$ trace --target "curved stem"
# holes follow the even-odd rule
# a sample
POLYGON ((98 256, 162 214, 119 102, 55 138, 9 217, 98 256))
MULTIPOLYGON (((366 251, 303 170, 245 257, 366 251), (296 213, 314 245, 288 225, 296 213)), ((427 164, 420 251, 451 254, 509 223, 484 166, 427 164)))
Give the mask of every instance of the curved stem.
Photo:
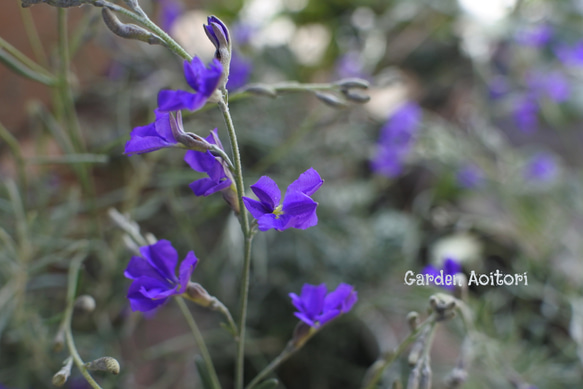
POLYGON ((292 343, 293 342, 289 342, 285 349, 260 372, 244 389, 251 389, 261 382, 265 377, 295 353, 299 348, 294 347, 292 343))
POLYGON ((227 128, 233 154, 234 176, 240 212, 240 223, 244 238, 244 256, 241 285, 240 300, 240 313, 238 326, 239 330, 235 376, 235 389, 242 389, 244 379, 243 372, 245 349, 246 325, 250 271, 252 234, 249 225, 248 215, 242 199, 244 192, 244 186, 241 159, 238 143, 234 126, 226 100, 226 92, 218 102, 219 107, 223 115, 227 128))
POLYGON ((184 300, 180 297, 176 297, 175 299, 189 326, 191 330, 201 354, 204 361, 206 365, 213 388, 217 389, 221 388, 216 371, 202 335, 184 300))
POLYGON ((396 359, 417 337, 425 328, 426 326, 430 325, 434 326, 436 322, 436 318, 435 315, 431 315, 403 340, 395 350, 385 357, 385 359, 382 364, 382 365, 375 369, 374 374, 369 380, 363 383, 363 389, 374 389, 377 383, 381 378, 383 373, 396 359))
POLYGON ((81 253, 72 260, 69 268, 67 296, 67 304, 62 325, 65 332, 65 338, 69 352, 75 364, 92 388, 97 389, 102 389, 100 385, 95 381, 87 370, 84 363, 79 354, 76 348, 72 334, 71 326, 71 322, 74 306, 76 291, 76 287, 80 270, 81 264, 86 257, 86 253, 81 253))

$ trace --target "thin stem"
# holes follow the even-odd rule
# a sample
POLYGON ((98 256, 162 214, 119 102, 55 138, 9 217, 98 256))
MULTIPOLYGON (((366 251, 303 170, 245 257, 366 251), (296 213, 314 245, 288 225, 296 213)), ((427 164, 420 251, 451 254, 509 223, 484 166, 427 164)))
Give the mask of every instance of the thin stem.
POLYGON ((417 337, 428 325, 435 325, 436 321, 435 315, 431 315, 404 339, 395 350, 385 357, 383 364, 379 367, 375 369, 374 374, 368 381, 364 383, 363 389, 374 389, 377 383, 381 378, 383 373, 396 359, 417 337))
POLYGON ((299 348, 294 347, 292 342, 289 342, 285 349, 262 370, 244 389, 251 389, 261 382, 265 377, 295 353, 299 348))
POLYGON ((235 389, 242 389, 244 380, 244 363, 245 349, 246 323, 250 277, 251 250, 252 234, 249 225, 248 215, 242 199, 244 192, 244 186, 240 153, 235 130, 226 99, 226 92, 218 102, 219 107, 223 115, 228 131, 233 154, 234 172, 234 176, 237 193, 240 212, 240 221, 241 227, 244 237, 244 256, 242 276, 240 298, 239 334, 237 348, 235 379, 235 389))
POLYGON ((221 388, 216 371, 202 335, 184 300, 180 297, 176 297, 175 299, 189 326, 194 337, 203 359, 206 365, 213 388, 217 389, 221 388))
POLYGON ((67 304, 62 325, 65 331, 65 336, 69 352, 75 364, 92 388, 97 389, 102 389, 100 385, 95 381, 87 370, 84 363, 79 354, 76 348, 72 334, 71 326, 71 322, 74 306, 76 292, 76 288, 81 265, 86 256, 86 253, 79 253, 71 262, 69 269, 67 296, 67 304))

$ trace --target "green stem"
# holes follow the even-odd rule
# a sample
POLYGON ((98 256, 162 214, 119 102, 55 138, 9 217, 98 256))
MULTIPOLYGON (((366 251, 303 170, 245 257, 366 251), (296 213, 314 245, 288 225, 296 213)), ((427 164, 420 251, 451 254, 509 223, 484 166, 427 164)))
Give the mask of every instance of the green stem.
POLYGON ((67 304, 62 325, 65 331, 65 336, 69 352, 75 364, 92 388, 97 389, 102 389, 99 384, 95 381, 87 370, 83 361, 78 352, 73 339, 71 327, 71 322, 74 306, 76 292, 76 288, 81 265, 86 256, 86 253, 81 253, 72 260, 69 269, 68 281, 67 298, 67 304))
POLYGON ((234 172, 234 176, 237 193, 240 212, 239 217, 244 239, 244 257, 242 275, 240 298, 240 313, 238 326, 239 330, 235 372, 235 389, 242 389, 244 381, 244 363, 245 349, 246 323, 250 274, 251 252, 252 234, 249 225, 248 215, 242 199, 244 192, 244 186, 241 159, 236 133, 232 120, 226 99, 225 93, 218 103, 219 107, 223 115, 227 128, 233 154, 234 172))
POLYGON ((368 381, 363 384, 363 389, 374 389, 377 383, 381 378, 383 373, 396 359, 399 355, 403 353, 406 348, 410 345, 425 328, 426 326, 430 325, 434 326, 436 322, 435 315, 431 315, 404 339, 395 350, 385 357, 385 359, 383 363, 380 367, 375 369, 374 374, 368 381))
POLYGON ((289 342, 285 349, 260 372, 244 389, 252 389, 258 384, 270 373, 295 353, 299 348, 294 347, 293 343, 289 342))
POLYGON ((186 304, 181 297, 176 297, 175 299, 189 326, 194 337, 203 359, 207 367, 208 372, 210 377, 213 388, 217 389, 221 388, 216 371, 202 335, 186 304))
POLYGON ((19 178, 20 187, 23 193, 27 193, 27 178, 25 168, 25 163, 18 140, 0 123, 0 137, 10 149, 15 159, 19 178))

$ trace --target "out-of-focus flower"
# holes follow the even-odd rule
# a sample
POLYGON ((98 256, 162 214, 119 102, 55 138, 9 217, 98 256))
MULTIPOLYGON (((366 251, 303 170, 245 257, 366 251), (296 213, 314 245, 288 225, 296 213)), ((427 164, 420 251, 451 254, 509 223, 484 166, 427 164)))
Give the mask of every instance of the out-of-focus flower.
MULTIPOLYGON (((426 266, 422 271, 423 274, 430 275, 435 279, 436 276, 441 275, 441 272, 443 272, 443 276, 449 275, 453 277, 454 276, 462 271, 461 264, 453 259, 449 258, 445 258, 442 269, 437 269, 435 266, 431 265, 426 266)), ((444 284, 445 285, 440 285, 447 289, 453 289, 455 286, 452 284, 444 284)))
POLYGON ((170 120, 176 120, 168 113, 160 112, 159 110, 155 110, 155 121, 145 126, 137 127, 130 133, 130 139, 125 146, 125 154, 129 155, 146 153, 168 147, 176 147, 178 143, 173 134, 170 120))
POLYGON ((319 328, 340 315, 349 311, 357 301, 357 293, 351 285, 342 283, 332 292, 328 293, 327 288, 325 284, 317 285, 304 284, 300 296, 294 293, 289 294, 293 304, 298 311, 293 314, 310 327, 319 328))
POLYGON ((507 79, 502 76, 495 76, 489 81, 488 88, 490 98, 494 99, 498 99, 508 94, 510 89, 510 86, 507 79))
POLYGON ((483 172, 479 167, 474 164, 468 164, 459 169, 456 175, 456 180, 459 186, 463 188, 470 189, 476 188, 482 185, 484 180, 484 176, 483 172))
POLYGON ((562 45, 558 47, 555 51, 557 57, 564 65, 571 66, 579 66, 583 65, 583 40, 571 46, 567 45, 562 45))
POLYGON ((527 96, 522 98, 514 105, 513 112, 512 111, 515 124, 520 130, 526 133, 530 133, 536 131, 538 128, 538 114, 539 108, 537 103, 535 99, 531 96, 527 96))
POLYGON ((365 72, 361 54, 355 51, 349 51, 341 56, 337 61, 335 66, 337 75, 341 78, 349 78, 354 77, 366 79, 371 76, 365 72))
POLYGON ((539 24, 522 30, 517 33, 516 38, 516 42, 523 45, 527 46, 540 48, 548 43, 552 37, 553 33, 553 29, 547 24, 539 24))
POLYGON ((375 172, 386 176, 392 178, 401 173, 403 163, 410 150, 414 143, 414 138, 419 127, 421 119, 421 108, 415 103, 409 102, 398 108, 392 116, 386 123, 381 130, 380 136, 375 157, 371 162, 371 169, 375 172))
POLYGON ((234 91, 247 84, 249 80, 251 73, 252 69, 252 65, 250 61, 245 58, 235 50, 233 50, 231 59, 230 68, 229 78, 226 87, 230 91, 234 91))
POLYGON ((288 186, 283 203, 280 204, 281 192, 276 183, 270 178, 266 176, 261 177, 251 188, 259 201, 246 197, 242 197, 246 207, 257 220, 259 230, 266 231, 272 228, 281 231, 289 228, 306 229, 316 225, 318 221, 316 213, 317 203, 311 197, 322 185, 324 181, 315 169, 310 168, 299 176, 300 177, 288 186))
POLYGON ((133 280, 128 292, 128 297, 132 310, 145 312, 150 311, 165 303, 170 296, 183 294, 198 261, 193 251, 190 251, 180 265, 178 275, 175 273, 179 255, 168 240, 160 240, 156 244, 140 247, 140 256, 133 256, 123 274, 128 278, 133 280))
POLYGON ((544 72, 546 73, 538 72, 534 72, 530 74, 527 80, 527 83, 532 93, 535 93, 536 95, 546 97, 557 103, 562 102, 568 99, 570 94, 570 87, 569 82, 563 73, 559 71, 544 72))
POLYGON ((528 181, 539 182, 548 182, 553 180, 558 175, 558 164, 556 158, 552 154, 545 152, 540 152, 530 158, 524 170, 524 176, 528 181))
POLYGON ((159 12, 159 16, 160 24, 163 30, 167 32, 171 31, 173 26, 176 21, 184 11, 182 5, 179 1, 175 0, 159 0, 160 7, 159 12))
POLYGON ((207 69, 203 63, 197 56, 190 61, 185 61, 183 66, 185 78, 189 86, 197 93, 193 93, 182 90, 161 90, 158 95, 158 109, 162 112, 176 111, 186 109, 193 111, 200 109, 209 99, 217 89, 222 75, 223 67, 215 58, 207 69))
MULTIPOLYGON (((239 204, 237 198, 233 177, 225 161, 220 157, 214 155, 209 151, 205 152, 190 150, 186 152, 184 159, 187 164, 195 171, 208 174, 208 178, 203 178, 192 182, 189 186, 196 196, 207 196, 217 192, 221 192, 228 203, 235 212, 239 214, 239 204)), ((214 129, 206 139, 208 143, 216 145, 222 150, 224 149, 218 136, 217 129, 214 129)))

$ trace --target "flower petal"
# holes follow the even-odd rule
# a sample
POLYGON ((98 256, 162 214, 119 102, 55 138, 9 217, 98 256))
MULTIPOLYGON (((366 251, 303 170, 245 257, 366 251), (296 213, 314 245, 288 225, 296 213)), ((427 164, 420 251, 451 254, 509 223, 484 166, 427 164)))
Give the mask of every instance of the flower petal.
POLYGON ((297 217, 306 218, 312 215, 315 211, 317 207, 318 203, 314 201, 311 197, 301 192, 293 192, 287 194, 282 205, 283 214, 293 217, 297 217))
POLYGON ((305 284, 302 288, 301 295, 301 299, 303 306, 303 312, 311 318, 314 318, 321 313, 324 306, 324 301, 327 291, 326 284, 315 285, 305 284))
POLYGON ((265 204, 256 200, 243 196, 243 201, 247 209, 252 215, 254 217, 259 220, 263 216, 267 214, 271 214, 273 210, 268 208, 265 204))
POLYGON ((160 240, 151 246, 144 246, 139 249, 143 257, 147 259, 150 263, 158 272, 162 278, 171 281, 177 282, 178 280, 175 273, 178 259, 178 255, 176 251, 168 240, 160 240))
POLYGON ((197 57, 194 57, 191 62, 184 61, 183 68, 185 77, 187 82, 191 87, 194 90, 202 97, 205 102, 217 88, 222 75, 222 66, 218 60, 214 59, 210 64, 208 70, 205 66, 201 59, 197 57))
POLYGON ((151 265, 149 261, 141 257, 137 256, 133 256, 129 262, 124 274, 125 277, 131 279, 136 279, 144 276, 152 278, 157 278, 163 280, 159 272, 151 265))
POLYGON ((461 264, 454 260, 450 258, 446 258, 443 268, 444 270, 444 274, 449 275, 454 275, 460 273, 462 269, 461 264))
POLYGON ((349 285, 350 284, 341 283, 335 290, 327 295, 324 302, 324 312, 335 309, 339 309, 341 312, 345 312, 349 311, 357 300, 357 295, 355 291, 353 286, 349 285))
POLYGON ((149 288, 153 291, 156 290, 160 291, 165 290, 161 282, 157 280, 147 277, 140 277, 131 283, 127 296, 130 301, 130 305, 133 311, 138 311, 147 312, 165 303, 166 298, 154 299, 145 295, 143 292, 149 288))
POLYGON ((198 260, 193 251, 190 251, 180 265, 179 273, 180 287, 177 293, 183 293, 186 289, 187 285, 190 280, 192 273, 197 266, 198 260))
POLYGON ((287 194, 295 191, 303 193, 310 196, 316 192, 322 185, 324 181, 316 170, 312 168, 310 168, 300 175, 299 178, 290 184, 287 189, 286 196, 287 194))
POLYGON ((251 188, 254 193, 263 204, 271 210, 268 212, 272 212, 278 204, 279 205, 281 198, 281 192, 278 187, 276 183, 271 178, 266 176, 262 176, 255 184, 251 185, 251 188))
POLYGON ((294 315, 302 321, 312 327, 316 327, 317 325, 315 321, 303 313, 301 312, 295 312, 294 315))
POLYGON ((161 90, 158 94, 158 109, 162 112, 178 111, 184 109, 194 111, 202 107, 208 99, 199 93, 192 93, 181 90, 161 90))
POLYGON ((208 196, 229 187, 231 185, 231 181, 227 179, 217 183, 209 178, 202 178, 191 183, 189 186, 196 196, 208 196))

